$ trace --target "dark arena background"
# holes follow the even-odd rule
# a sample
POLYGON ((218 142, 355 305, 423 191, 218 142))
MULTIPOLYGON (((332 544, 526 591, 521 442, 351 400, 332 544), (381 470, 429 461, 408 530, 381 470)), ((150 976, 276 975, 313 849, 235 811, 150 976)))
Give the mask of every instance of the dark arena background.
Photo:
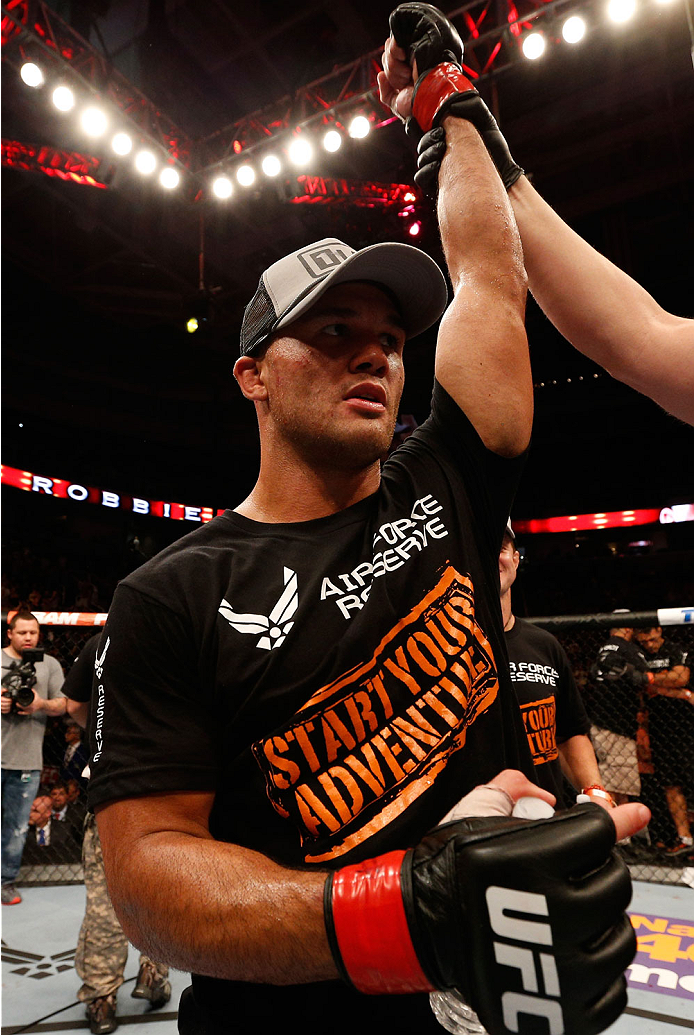
MULTIPOLYGON (((414 186, 415 145, 379 100, 375 83, 392 4, 381 0, 299 0, 293 3, 180 0, 13 0, 2 5, 3 307, 3 619, 26 607, 40 618, 43 645, 68 672, 83 644, 104 622, 117 581, 196 525, 244 499, 254 484, 259 457, 255 417, 232 377, 242 313, 264 268, 287 252, 322 237, 337 237, 357 248, 389 239, 413 244, 443 262, 432 203, 414 186)), ((512 513, 521 559, 512 610, 554 631, 566 649, 589 713, 617 716, 637 706, 640 792, 654 814, 648 834, 620 848, 635 877, 639 956, 630 977, 630 1013, 610 1029, 623 1035, 680 1032, 694 1006, 694 853, 672 850, 679 845, 649 740, 649 697, 618 680, 608 689, 595 682, 594 659, 615 624, 645 629, 661 625, 666 639, 685 652, 694 646, 694 431, 575 351, 529 299, 527 321, 536 394, 532 450, 512 513)), ((550 0, 476 0, 445 8, 466 43, 465 67, 499 122, 515 157, 562 218, 676 315, 694 318, 694 20, 687 0, 550 0), (567 18, 578 16, 586 23, 583 39, 569 44, 561 33, 567 18), (537 59, 523 53, 532 32, 546 45, 537 59)), ((85 1029, 72 962, 84 902, 79 827, 70 843, 24 860, 17 884, 24 902, 3 912, 4 1033, 85 1029), (51 911, 65 920, 60 934, 45 926, 51 911)), ((409 343, 400 424, 411 429, 428 417, 436 329, 409 343)), ((42 781, 48 790, 65 777, 66 724, 56 718, 47 724, 42 781)), ((150 1015, 128 997, 118 1007, 131 1023, 157 1022, 163 1035, 175 1032, 175 994, 168 1012, 150 1015)), ((694 829, 694 786, 682 787, 694 829)), ((79 785, 74 815, 84 811, 84 784, 79 785)), ((187 980, 173 976, 175 993, 187 980)))

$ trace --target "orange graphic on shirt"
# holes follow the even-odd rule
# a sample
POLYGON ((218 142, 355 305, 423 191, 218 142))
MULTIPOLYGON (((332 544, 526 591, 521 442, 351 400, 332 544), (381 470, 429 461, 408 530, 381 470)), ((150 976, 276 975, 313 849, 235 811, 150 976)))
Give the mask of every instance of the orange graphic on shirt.
POLYGON ((469 578, 448 565, 436 586, 384 636, 371 658, 315 692, 289 723, 253 746, 254 755, 265 775, 268 795, 279 814, 294 821, 300 831, 306 862, 319 863, 340 857, 396 819, 432 785, 452 754, 464 746, 469 728, 497 697, 498 683, 491 646, 475 619, 473 586, 469 578))
POLYGON ((558 757, 558 751, 556 743, 556 705, 554 697, 550 696, 541 700, 520 706, 527 736, 533 760, 535 766, 554 760, 558 757))

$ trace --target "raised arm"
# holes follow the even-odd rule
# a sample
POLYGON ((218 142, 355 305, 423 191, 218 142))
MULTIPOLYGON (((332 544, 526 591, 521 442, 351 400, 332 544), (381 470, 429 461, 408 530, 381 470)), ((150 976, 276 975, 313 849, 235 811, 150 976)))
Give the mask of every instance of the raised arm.
POLYGON ((443 121, 448 143, 439 178, 438 216, 443 247, 454 291, 453 300, 441 321, 436 356, 436 377, 467 415, 488 448, 503 455, 515 456, 528 446, 532 424, 533 400, 531 371, 524 324, 526 280, 517 228, 505 191, 476 129, 469 122, 450 116, 443 121))
MULTIPOLYGON (((642 287, 573 231, 536 191, 512 157, 495 121, 478 92, 470 91, 448 100, 451 112, 462 111, 474 121, 508 193, 521 238, 530 291, 551 322, 575 348, 604 367, 611 375, 646 395, 678 418, 694 425, 694 321, 667 313, 642 287)), ((446 122, 428 131, 420 142, 416 182, 427 194, 436 195, 441 162, 446 150, 448 127, 446 122)))
POLYGON ((561 334, 578 350, 604 367, 611 375, 651 398, 669 412, 694 425, 694 320, 678 317, 663 310, 647 291, 575 233, 545 201, 525 177, 521 176, 510 189, 509 195, 522 240, 530 290, 542 309, 561 334))
MULTIPOLYGON (((476 128, 465 117, 443 116, 446 144, 438 178, 438 216, 441 238, 455 296, 440 324, 436 358, 436 377, 466 414, 489 450, 512 457, 525 450, 530 438, 533 404, 532 379, 524 323, 526 292, 526 278, 518 230, 506 192, 476 128)), ((379 79, 382 98, 404 119, 414 118, 421 129, 428 129, 436 113, 443 112, 447 93, 467 82, 452 64, 438 64, 445 52, 439 47, 422 47, 417 40, 418 26, 410 22, 408 12, 398 21, 397 10, 390 23, 398 41, 390 37, 384 52, 384 70, 379 79)))

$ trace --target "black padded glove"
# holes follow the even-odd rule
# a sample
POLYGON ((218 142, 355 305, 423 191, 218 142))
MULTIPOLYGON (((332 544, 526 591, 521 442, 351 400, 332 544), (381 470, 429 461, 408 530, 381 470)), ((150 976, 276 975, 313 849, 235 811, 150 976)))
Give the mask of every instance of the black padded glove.
POLYGON ((627 868, 613 851, 616 830, 606 810, 586 803, 542 821, 501 818, 469 819, 437 827, 411 851, 396 852, 336 871, 326 881, 326 925, 333 953, 345 979, 362 991, 374 994, 458 988, 491 1035, 560 1035, 595 1035, 614 1022, 626 1005, 626 984, 623 973, 635 954, 635 936, 625 911, 632 890, 627 868))
POLYGON ((447 115, 469 120, 478 131, 507 189, 522 175, 524 170, 515 162, 493 116, 477 91, 462 72, 463 44, 456 29, 439 10, 429 4, 412 2, 399 5, 390 15, 390 30, 395 42, 406 51, 409 60, 416 60, 419 77, 415 86, 412 102, 413 117, 407 121, 407 130, 412 133, 414 120, 418 129, 425 132, 418 146, 419 159, 415 182, 427 195, 436 196, 440 163, 445 153, 445 133, 440 124, 447 115))
MULTIPOLYGON (((469 119, 479 132, 487 150, 495 165, 507 190, 513 185, 524 172, 511 156, 508 146, 493 116, 479 94, 475 91, 461 95, 446 111, 445 114, 469 119)), ((446 150, 445 131, 442 126, 437 126, 424 135, 419 142, 417 168, 414 178, 417 185, 424 193, 436 198, 440 165, 446 150)))

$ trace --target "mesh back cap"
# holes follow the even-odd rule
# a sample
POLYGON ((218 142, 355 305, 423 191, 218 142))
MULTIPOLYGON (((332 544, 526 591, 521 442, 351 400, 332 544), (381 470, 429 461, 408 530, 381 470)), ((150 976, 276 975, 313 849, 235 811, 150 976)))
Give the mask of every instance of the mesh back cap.
POLYGON ((434 260, 416 247, 399 243, 379 243, 357 251, 339 240, 327 238, 298 250, 272 264, 262 275, 255 295, 246 308, 241 328, 240 355, 250 354, 263 345, 270 334, 293 321, 310 309, 326 290, 334 284, 352 281, 372 281, 389 289, 399 302, 407 336, 411 337, 429 328, 440 318, 447 304, 447 288, 444 275, 434 260))

